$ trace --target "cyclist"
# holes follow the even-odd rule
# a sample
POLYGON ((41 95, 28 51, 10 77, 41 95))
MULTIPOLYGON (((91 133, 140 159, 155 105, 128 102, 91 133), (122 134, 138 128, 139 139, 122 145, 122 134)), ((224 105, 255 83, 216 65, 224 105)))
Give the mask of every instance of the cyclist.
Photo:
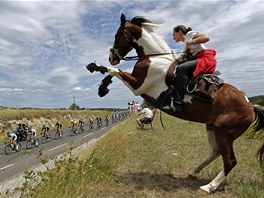
POLYGON ((75 128, 77 126, 77 122, 73 120, 71 120, 70 125, 69 129, 70 128, 75 128))
POLYGON ((83 127, 84 125, 84 121, 81 119, 79 119, 79 126, 83 127))
POLYGON ((7 136, 10 137, 10 144, 15 146, 13 148, 19 149, 18 148, 18 147, 16 143, 17 137, 17 135, 15 133, 9 132, 8 131, 7 136))
POLYGON ((90 117, 88 118, 90 127, 93 132, 93 122, 94 122, 92 118, 90 117))
POLYGON ((62 124, 58 121, 56 121, 55 126, 58 133, 59 131, 59 136, 62 137, 61 128, 62 130, 62 124))
POLYGON ((49 128, 48 124, 44 124, 46 125, 43 125, 42 129, 42 133, 44 130, 44 135, 46 136, 46 140, 50 141, 49 140, 49 133, 48 133, 50 128, 49 128))
POLYGON ((96 117, 96 123, 99 129, 100 127, 101 129, 101 118, 100 117, 96 117))
POLYGON ((108 126, 109 122, 109 118, 108 114, 105 118, 106 126, 108 126))
POLYGON ((78 130, 77 129, 77 122, 75 120, 71 120, 69 128, 71 128, 71 131, 75 134, 77 134, 78 130))
POLYGON ((30 136, 30 140, 34 142, 38 141, 37 140, 36 137, 37 139, 37 133, 35 129, 31 127, 29 130, 30 136))

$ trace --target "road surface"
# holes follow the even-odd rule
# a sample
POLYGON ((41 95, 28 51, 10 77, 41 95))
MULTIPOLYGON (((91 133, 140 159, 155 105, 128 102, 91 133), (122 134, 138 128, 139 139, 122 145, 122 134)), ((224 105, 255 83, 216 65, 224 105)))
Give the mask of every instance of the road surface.
MULTIPOLYGON (((72 136, 70 136, 70 128, 63 128, 63 137, 59 139, 55 140, 54 137, 54 133, 50 133, 52 134, 50 141, 44 144, 40 143, 39 147, 31 149, 33 153, 39 154, 41 152, 42 154, 41 159, 49 159, 70 150, 69 147, 73 147, 74 148, 91 140, 98 138, 103 135, 112 127, 117 123, 106 126, 101 127, 103 128, 96 129, 92 131, 88 129, 88 125, 85 125, 85 130, 83 133, 72 136)), ((0 145, 0 183, 19 174, 25 170, 37 165, 41 163, 36 154, 30 154, 26 148, 26 141, 20 142, 22 147, 21 151, 16 153, 15 152, 9 155, 6 155, 4 149, 6 145, 0 145)), ((40 135, 38 138, 41 139, 40 135)))

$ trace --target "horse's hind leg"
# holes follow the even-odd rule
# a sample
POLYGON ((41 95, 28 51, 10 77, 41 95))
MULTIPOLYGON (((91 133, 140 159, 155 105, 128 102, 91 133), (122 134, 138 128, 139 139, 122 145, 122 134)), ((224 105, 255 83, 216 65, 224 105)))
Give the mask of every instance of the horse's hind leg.
POLYGON ((208 140, 210 147, 210 152, 208 156, 199 163, 201 164, 199 164, 189 171, 188 175, 192 177, 196 177, 199 172, 205 167, 218 157, 220 154, 219 155, 218 145, 216 141, 215 134, 215 133, 209 125, 207 125, 207 130, 208 140))
POLYGON ((235 156, 233 149, 233 140, 225 136, 223 138, 223 134, 228 134, 223 132, 219 134, 216 134, 216 140, 218 144, 220 154, 222 155, 224 167, 222 171, 218 174, 216 178, 214 179, 208 184, 200 187, 200 189, 207 192, 208 193, 214 192, 218 187, 231 170, 235 167, 237 162, 235 156))

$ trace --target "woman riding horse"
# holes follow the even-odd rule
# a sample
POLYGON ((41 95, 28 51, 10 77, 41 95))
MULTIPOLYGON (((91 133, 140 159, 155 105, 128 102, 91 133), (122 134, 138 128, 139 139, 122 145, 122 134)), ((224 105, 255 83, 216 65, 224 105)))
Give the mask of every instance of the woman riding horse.
MULTIPOLYGON (((177 42, 181 41, 185 43, 185 53, 181 56, 185 56, 187 54, 195 59, 183 63, 177 66, 176 73, 173 82, 174 86, 173 101, 173 105, 169 108, 172 112, 176 111, 180 112, 182 108, 183 101, 186 88, 189 81, 197 76, 202 73, 213 73, 216 68, 215 50, 207 49, 203 43, 209 42, 209 38, 207 35, 192 31, 191 32, 192 28, 187 28, 183 25, 179 25, 174 28, 173 33, 173 39, 177 42)), ((183 57, 177 60, 184 59, 183 57)))
MULTIPOLYGON (((214 99, 210 101, 205 101, 200 99, 189 93, 185 93, 183 101, 185 105, 181 112, 165 112, 176 117, 187 120, 206 124, 208 139, 210 147, 210 154, 205 158, 196 166, 190 170, 189 175, 195 178, 199 172, 218 157, 222 155, 223 164, 223 168, 215 178, 208 184, 201 186, 200 189, 208 193, 214 192, 229 173, 236 166, 237 162, 233 148, 234 141, 240 136, 253 124, 253 134, 260 130, 264 132, 264 109, 249 102, 242 92, 230 84, 225 83, 214 93, 214 99)), ((134 17, 130 22, 122 13, 121 18, 121 23, 116 33, 113 47, 110 51, 109 58, 110 65, 116 65, 120 63, 120 60, 128 60, 129 58, 125 56, 133 49, 137 50, 138 60, 133 69, 132 73, 126 72, 116 68, 97 65, 93 63, 86 65, 87 69, 91 72, 96 71, 103 73, 107 72, 112 76, 119 78, 135 95, 139 95, 149 102, 154 105, 161 93, 168 89, 172 80, 175 67, 175 55, 164 40, 160 36, 154 32, 154 28, 158 26, 141 17, 134 17)), ((258 157, 260 164, 264 166, 264 142, 258 153, 258 157)), ((169 98, 167 103, 170 103, 169 98)))

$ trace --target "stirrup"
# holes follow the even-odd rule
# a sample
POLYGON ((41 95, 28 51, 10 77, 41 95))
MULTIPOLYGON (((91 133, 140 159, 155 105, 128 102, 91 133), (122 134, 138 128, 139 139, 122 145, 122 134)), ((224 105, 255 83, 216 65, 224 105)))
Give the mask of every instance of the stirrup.
POLYGON ((171 101, 170 106, 165 106, 160 109, 167 111, 174 113, 172 112, 180 112, 182 109, 182 104, 184 104, 180 101, 174 101, 173 97, 171 97, 171 101))

